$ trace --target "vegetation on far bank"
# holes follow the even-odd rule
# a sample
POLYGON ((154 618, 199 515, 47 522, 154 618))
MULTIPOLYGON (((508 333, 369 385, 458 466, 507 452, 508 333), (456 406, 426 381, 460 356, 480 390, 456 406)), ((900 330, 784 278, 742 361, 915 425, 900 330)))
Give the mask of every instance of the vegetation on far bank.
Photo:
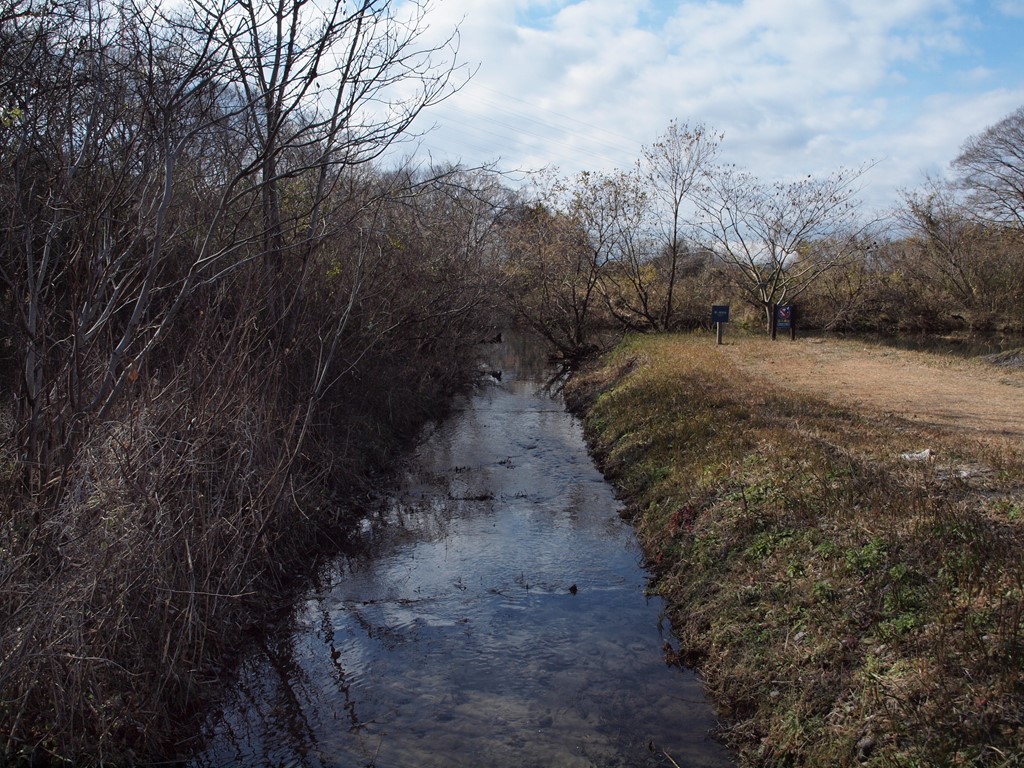
POLYGON ((0 764, 137 765, 182 753, 231 658, 282 601, 318 552, 339 542, 368 477, 473 374, 472 346, 489 323, 493 230, 492 179, 458 168, 395 167, 385 172, 371 162, 395 143, 420 111, 458 87, 454 47, 422 41, 425 8, 376 1, 315 7, 311 3, 175 4, 173 8, 129 0, 78 0, 52 4, 16 0, 0 4, 0 574, 0 764))
POLYGON ((679 659, 700 669, 724 723, 722 735, 747 765, 838 766, 1024 765, 1024 471, 1019 446, 974 443, 960 434, 937 433, 895 416, 880 417, 819 398, 778 389, 730 364, 707 336, 632 336, 569 383, 569 403, 584 413, 587 436, 606 474, 620 488, 656 578, 654 588, 669 601, 679 659), (901 455, 930 445, 928 461, 901 455))

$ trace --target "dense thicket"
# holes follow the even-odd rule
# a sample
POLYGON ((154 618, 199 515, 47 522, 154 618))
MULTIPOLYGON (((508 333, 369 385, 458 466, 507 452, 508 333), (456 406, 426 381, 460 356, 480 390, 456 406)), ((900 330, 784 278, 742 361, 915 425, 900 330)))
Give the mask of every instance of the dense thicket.
POLYGON ((467 350, 479 337, 494 258, 494 210, 503 194, 486 175, 453 168, 381 170, 373 163, 401 137, 418 113, 457 87, 454 48, 421 46, 426 6, 361 0, 325 7, 300 0, 220 3, 197 0, 165 7, 99 0, 6 0, 0 7, 0 378, 3 439, 0 448, 0 758, 22 755, 92 763, 159 754, 205 695, 214 669, 275 592, 347 517, 337 493, 356 482, 465 380, 467 350))

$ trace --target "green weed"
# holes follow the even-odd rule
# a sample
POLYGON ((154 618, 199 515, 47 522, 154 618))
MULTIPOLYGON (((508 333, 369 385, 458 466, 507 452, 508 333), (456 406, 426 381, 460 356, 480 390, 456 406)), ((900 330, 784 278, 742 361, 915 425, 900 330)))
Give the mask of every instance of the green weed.
POLYGON ((891 418, 878 418, 801 395, 783 394, 730 364, 728 356, 695 336, 632 337, 577 387, 605 390, 585 418, 587 433, 611 478, 628 478, 627 499, 641 542, 658 571, 658 591, 668 600, 683 658, 700 660, 704 680, 723 713, 733 718, 725 732, 749 766, 860 765, 857 748, 870 724, 872 749, 862 765, 947 765, 1011 766, 1006 757, 1024 752, 1024 682, 1020 662, 1024 654, 1024 539, 1018 533, 1022 502, 1010 492, 1024 472, 1019 453, 995 454, 891 418), (895 445, 925 444, 964 463, 995 466, 980 488, 900 463, 895 445))

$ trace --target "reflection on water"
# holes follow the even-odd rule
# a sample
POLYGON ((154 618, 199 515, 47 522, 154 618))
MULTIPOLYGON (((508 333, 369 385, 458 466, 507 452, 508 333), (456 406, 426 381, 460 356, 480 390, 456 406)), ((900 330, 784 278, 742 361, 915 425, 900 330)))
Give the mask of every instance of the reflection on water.
POLYGON ((663 644, 671 639, 660 621, 660 602, 645 598, 645 576, 631 530, 619 520, 614 495, 588 458, 578 422, 542 386, 550 371, 504 344, 490 346, 488 367, 503 372, 500 381, 490 379, 420 445, 401 485, 362 527, 350 555, 336 560, 287 626, 268 640, 244 663, 235 686, 207 725, 208 743, 191 764, 197 768, 239 765, 300 766, 671 766, 667 754, 682 766, 728 766, 729 754, 705 735, 716 723, 693 674, 665 665, 663 644))

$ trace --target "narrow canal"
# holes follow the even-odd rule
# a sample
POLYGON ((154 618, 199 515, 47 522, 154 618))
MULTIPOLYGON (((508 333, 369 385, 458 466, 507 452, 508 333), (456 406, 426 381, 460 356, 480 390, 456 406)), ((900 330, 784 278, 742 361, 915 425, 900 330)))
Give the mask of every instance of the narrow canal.
POLYGON ((487 346, 488 368, 502 372, 461 401, 454 415, 427 433, 404 473, 404 478, 357 533, 351 552, 326 568, 293 617, 249 656, 219 710, 208 720, 206 745, 190 764, 196 768, 244 765, 424 767, 439 766, 666 766, 732 766, 729 753, 706 735, 716 722, 694 674, 666 665, 663 644, 674 641, 661 618, 662 603, 645 595, 646 575, 632 530, 619 519, 617 500, 587 455, 579 423, 544 386, 549 370, 530 359, 520 344, 487 346))

